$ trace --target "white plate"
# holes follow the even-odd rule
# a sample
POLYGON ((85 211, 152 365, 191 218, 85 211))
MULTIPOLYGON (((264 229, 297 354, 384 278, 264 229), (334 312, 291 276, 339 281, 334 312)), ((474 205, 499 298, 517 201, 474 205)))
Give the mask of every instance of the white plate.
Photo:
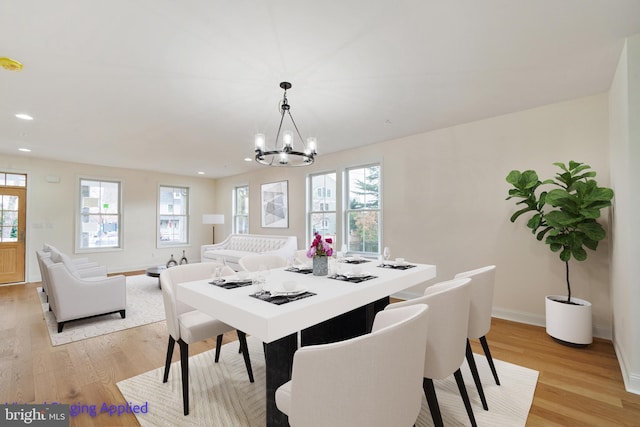
POLYGON ((300 285, 298 285, 292 290, 285 290, 285 289, 281 287, 277 289, 273 290, 270 291, 271 295, 274 296, 291 296, 300 294, 306 292, 307 290, 306 288, 300 285))
POLYGON ((389 260, 385 261, 383 261, 383 265, 387 265, 395 267, 408 265, 408 262, 405 261, 401 262, 389 260))
POLYGON ((365 277, 370 275, 370 273, 368 272, 352 273, 354 272, 348 272, 344 274, 345 277, 350 278, 360 278, 365 277))
POLYGON ((245 283, 250 282, 253 280, 249 277, 244 277, 242 278, 238 276, 227 276, 222 278, 226 283, 245 283))

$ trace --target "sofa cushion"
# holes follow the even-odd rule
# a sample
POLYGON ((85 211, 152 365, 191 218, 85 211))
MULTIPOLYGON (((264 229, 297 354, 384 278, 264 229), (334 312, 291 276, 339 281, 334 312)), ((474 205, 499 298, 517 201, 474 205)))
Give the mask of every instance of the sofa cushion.
POLYGON ((227 261, 233 261, 237 262, 241 258, 247 255, 247 251, 234 250, 226 249, 219 249, 217 250, 205 251, 205 254, 210 258, 223 257, 227 261))
POLYGON ((287 242, 285 239, 277 239, 266 237, 262 238, 239 236, 232 236, 230 239, 228 244, 225 249, 246 252, 251 252, 260 253, 272 251, 282 248, 287 242))

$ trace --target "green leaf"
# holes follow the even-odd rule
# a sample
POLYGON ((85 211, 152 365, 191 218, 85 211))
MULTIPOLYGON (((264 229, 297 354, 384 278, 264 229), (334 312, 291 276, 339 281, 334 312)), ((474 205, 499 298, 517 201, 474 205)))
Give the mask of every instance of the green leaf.
POLYGON ((585 179, 594 177, 596 176, 596 172, 590 171, 578 176, 574 176, 574 179, 577 180, 585 179))
MULTIPOLYGON (((575 169, 584 164, 582 163, 573 161, 572 159, 569 163, 569 170, 573 171, 575 169)), ((590 168, 590 166, 588 165, 584 165, 584 168, 590 168)))
POLYGON ((579 261, 583 261, 587 259, 587 254, 585 250, 581 247, 577 248, 573 248, 572 247, 571 252, 574 258, 579 261))
POLYGON ((521 172, 517 170, 513 170, 507 175, 506 180, 507 182, 512 185, 517 186, 517 183, 519 183, 521 176, 521 172))
POLYGON ((522 209, 516 212, 511 216, 510 220, 511 222, 515 222, 518 217, 527 212, 532 211, 536 211, 534 210, 536 209, 529 206, 527 207, 522 209))
POLYGON ((557 243, 552 243, 554 244, 550 244, 550 248, 553 252, 557 252, 562 249, 563 246, 562 245, 557 243))
POLYGON ((542 191, 539 197, 539 199, 537 205, 538 210, 542 210, 542 209, 546 203, 547 192, 546 191, 542 191))
POLYGON ((593 220, 589 222, 584 222, 577 224, 576 228, 581 231, 590 239, 597 242, 604 239, 606 235, 604 228, 598 223, 593 220))
POLYGON ((564 248, 560 254, 560 259, 565 262, 570 260, 571 256, 571 252, 568 248, 564 248))
POLYGON ((573 226, 581 221, 583 219, 579 216, 573 215, 570 213, 564 211, 554 210, 555 211, 548 212, 545 216, 546 221, 549 226, 560 228, 573 226))
POLYGON ((541 213, 537 213, 531 217, 527 223, 527 227, 532 228, 530 229, 536 230, 540 225, 542 218, 541 213))
POLYGON ((568 172, 568 170, 564 163, 559 162, 556 162, 552 164, 561 168, 561 169, 567 172, 568 172))
POLYGON ((531 193, 539 185, 539 181, 536 171, 529 170, 522 172, 516 170, 512 170, 506 177, 506 181, 511 184, 517 189, 531 193))
POLYGON ((594 209, 588 208, 590 209, 580 209, 579 214, 588 219, 595 219, 599 217, 600 215, 600 210, 598 209, 594 209))
POLYGON ((585 237, 583 240, 583 244, 588 248, 591 250, 595 251, 596 250, 598 245, 598 241, 593 240, 585 236, 585 237))
POLYGON ((546 227, 546 228, 539 232, 538 233, 536 236, 536 239, 540 241, 544 238, 544 235, 548 232, 554 228, 550 227, 546 227))

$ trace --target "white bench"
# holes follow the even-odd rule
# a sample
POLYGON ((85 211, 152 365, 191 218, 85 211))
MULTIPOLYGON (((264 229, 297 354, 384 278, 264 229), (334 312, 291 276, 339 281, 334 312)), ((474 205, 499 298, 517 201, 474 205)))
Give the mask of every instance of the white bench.
POLYGON ((221 242, 216 244, 203 245, 201 248, 201 262, 219 262, 223 260, 229 266, 237 271, 241 269, 238 263, 239 259, 248 254, 273 254, 278 255, 286 259, 292 258, 297 250, 297 236, 291 236, 267 235, 245 234, 232 234, 228 238, 221 242))

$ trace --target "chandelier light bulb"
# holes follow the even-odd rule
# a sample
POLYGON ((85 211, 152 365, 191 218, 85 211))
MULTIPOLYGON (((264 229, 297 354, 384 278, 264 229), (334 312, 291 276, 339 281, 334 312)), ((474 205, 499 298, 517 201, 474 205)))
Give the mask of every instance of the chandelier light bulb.
POLYGON ((283 148, 285 149, 289 149, 292 147, 293 139, 293 134, 292 132, 287 130, 288 131, 283 132, 283 148))
POLYGON ((258 151, 264 151, 266 142, 266 139, 264 134, 256 134, 255 137, 255 150, 258 151))
POLYGON ((314 137, 308 137, 307 140, 307 149, 310 153, 317 154, 317 139, 314 137))

